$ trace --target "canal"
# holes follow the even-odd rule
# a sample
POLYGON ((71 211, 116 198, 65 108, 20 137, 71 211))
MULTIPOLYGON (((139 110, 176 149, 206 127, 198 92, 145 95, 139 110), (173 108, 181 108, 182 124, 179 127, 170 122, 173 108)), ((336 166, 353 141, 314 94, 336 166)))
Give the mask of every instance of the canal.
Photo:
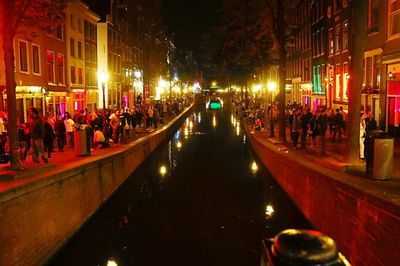
POLYGON ((272 237, 280 231, 287 228, 312 228, 308 222, 258 160, 250 148, 248 139, 233 114, 229 99, 226 97, 223 110, 207 111, 204 104, 198 104, 179 130, 150 156, 51 260, 48 265, 147 265, 151 266, 172 265, 176 266, 197 265, 234 265, 259 266, 262 251, 261 238, 272 237))

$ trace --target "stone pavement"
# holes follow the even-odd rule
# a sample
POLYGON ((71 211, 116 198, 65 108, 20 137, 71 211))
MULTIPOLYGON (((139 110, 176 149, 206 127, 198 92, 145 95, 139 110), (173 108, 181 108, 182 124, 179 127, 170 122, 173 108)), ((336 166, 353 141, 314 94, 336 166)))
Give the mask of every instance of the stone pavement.
MULTIPOLYGON (((26 161, 22 164, 23 170, 18 171, 14 171, 10 169, 9 163, 0 165, 0 193, 2 193, 14 189, 27 183, 31 182, 35 179, 40 177, 43 173, 68 166, 69 167, 73 164, 79 163, 83 161, 94 160, 102 155, 116 152, 120 146, 124 144, 110 142, 110 148, 99 149, 92 148, 90 156, 77 156, 75 153, 73 148, 70 148, 66 145, 63 152, 59 152, 56 147, 54 152, 51 153, 51 157, 48 164, 44 163, 41 159, 39 163, 34 163, 31 154, 29 154, 26 161)), ((152 126, 147 129, 143 129, 142 127, 137 127, 134 132, 133 136, 124 143, 129 143, 149 134, 155 130, 152 126)), ((159 124, 159 128, 163 127, 163 124, 159 124)), ((164 123, 167 124, 168 120, 164 123)))

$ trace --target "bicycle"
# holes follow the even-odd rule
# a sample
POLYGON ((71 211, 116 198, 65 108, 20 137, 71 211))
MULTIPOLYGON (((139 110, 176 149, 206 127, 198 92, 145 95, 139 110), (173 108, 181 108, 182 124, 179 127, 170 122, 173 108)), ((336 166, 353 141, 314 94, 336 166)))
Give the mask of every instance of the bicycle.
MULTIPOLYGON (((8 144, 8 135, 2 134, 4 135, 0 135, 0 164, 7 164, 10 160, 11 158, 10 147, 8 144)), ((29 150, 29 145, 25 141, 20 138, 19 143, 19 149, 21 161, 23 163, 25 163, 29 150)))

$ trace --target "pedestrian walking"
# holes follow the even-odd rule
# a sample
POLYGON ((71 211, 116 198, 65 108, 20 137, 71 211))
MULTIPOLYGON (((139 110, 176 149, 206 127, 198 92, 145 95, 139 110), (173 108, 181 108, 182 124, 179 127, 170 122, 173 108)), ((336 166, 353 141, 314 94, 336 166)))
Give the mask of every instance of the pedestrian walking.
POLYGON ((65 126, 66 130, 66 133, 68 145, 71 148, 73 148, 74 144, 74 127, 75 123, 73 119, 72 119, 70 114, 67 114, 67 118, 64 121, 65 126))
POLYGON ((51 152, 53 152, 53 143, 55 136, 54 130, 53 129, 51 125, 48 121, 48 119, 45 115, 43 118, 44 130, 44 135, 43 139, 44 147, 44 151, 47 151, 47 158, 51 158, 51 152))
POLYGON ((63 120, 61 114, 58 114, 54 126, 56 136, 57 140, 57 147, 59 152, 64 152, 64 147, 66 139, 66 128, 63 120))
POLYGON ((39 163, 39 155, 41 155, 42 160, 46 163, 48 163, 48 158, 47 158, 43 148, 44 128, 43 122, 41 118, 40 120, 39 114, 36 108, 33 107, 29 109, 30 119, 30 129, 31 137, 32 157, 34 162, 39 163))

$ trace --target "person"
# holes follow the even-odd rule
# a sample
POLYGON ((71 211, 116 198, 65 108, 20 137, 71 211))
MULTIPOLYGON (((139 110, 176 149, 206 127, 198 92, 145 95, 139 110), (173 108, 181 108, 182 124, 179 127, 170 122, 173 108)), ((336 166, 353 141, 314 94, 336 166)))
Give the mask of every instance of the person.
POLYGON ((43 147, 44 129, 43 121, 40 119, 39 114, 36 108, 33 107, 29 109, 30 117, 30 129, 31 137, 32 157, 34 162, 39 163, 39 155, 41 155, 42 160, 46 163, 48 163, 48 159, 45 154, 43 147))
POLYGON ((64 152, 64 148, 66 137, 66 128, 63 120, 62 119, 61 114, 58 114, 57 116, 57 120, 56 120, 54 125, 56 137, 57 137, 57 145, 58 151, 63 152, 64 152))
POLYGON ((306 148, 306 139, 309 128, 309 124, 312 117, 312 114, 309 108, 307 107, 306 109, 302 111, 302 114, 300 118, 301 124, 301 148, 306 148))
POLYGON ((72 119, 70 114, 67 114, 67 116, 65 120, 64 119, 64 123, 66 130, 67 140, 70 148, 73 148, 74 144, 74 127, 75 123, 73 119, 72 119))
POLYGON ((97 149, 100 149, 105 147, 106 146, 105 137, 102 131, 100 131, 98 126, 96 124, 95 129, 93 143, 93 145, 97 147, 97 149))
POLYGON ((360 147, 359 154, 360 159, 363 160, 365 159, 365 145, 366 131, 366 127, 364 115, 362 113, 360 120, 360 136, 359 143, 360 147))
POLYGON ((261 121, 258 117, 255 122, 255 129, 258 133, 260 131, 262 127, 261 121))
POLYGON ((321 156, 325 156, 326 154, 326 143, 325 141, 326 131, 328 127, 328 116, 325 109, 322 109, 317 119, 317 123, 318 133, 321 137, 321 156))
POLYGON ((347 113, 344 111, 343 106, 340 106, 340 112, 342 115, 343 119, 343 123, 342 128, 343 126, 342 130, 343 128, 343 135, 346 136, 346 127, 347 117, 347 113))
POLYGON ((297 148, 297 144, 299 139, 300 134, 299 131, 301 127, 301 113, 299 113, 295 115, 294 122, 293 122, 291 135, 294 148, 297 148))
POLYGON ((44 132, 43 142, 44 144, 44 151, 47 151, 48 155, 47 158, 51 158, 51 152, 53 152, 53 143, 55 136, 55 134, 51 125, 48 121, 48 118, 45 116, 43 116, 44 132))
POLYGON ((332 142, 335 142, 336 136, 337 134, 338 136, 338 142, 340 143, 342 138, 343 120, 343 116, 340 112, 338 108, 336 109, 336 113, 334 117, 334 131, 332 139, 332 142))

